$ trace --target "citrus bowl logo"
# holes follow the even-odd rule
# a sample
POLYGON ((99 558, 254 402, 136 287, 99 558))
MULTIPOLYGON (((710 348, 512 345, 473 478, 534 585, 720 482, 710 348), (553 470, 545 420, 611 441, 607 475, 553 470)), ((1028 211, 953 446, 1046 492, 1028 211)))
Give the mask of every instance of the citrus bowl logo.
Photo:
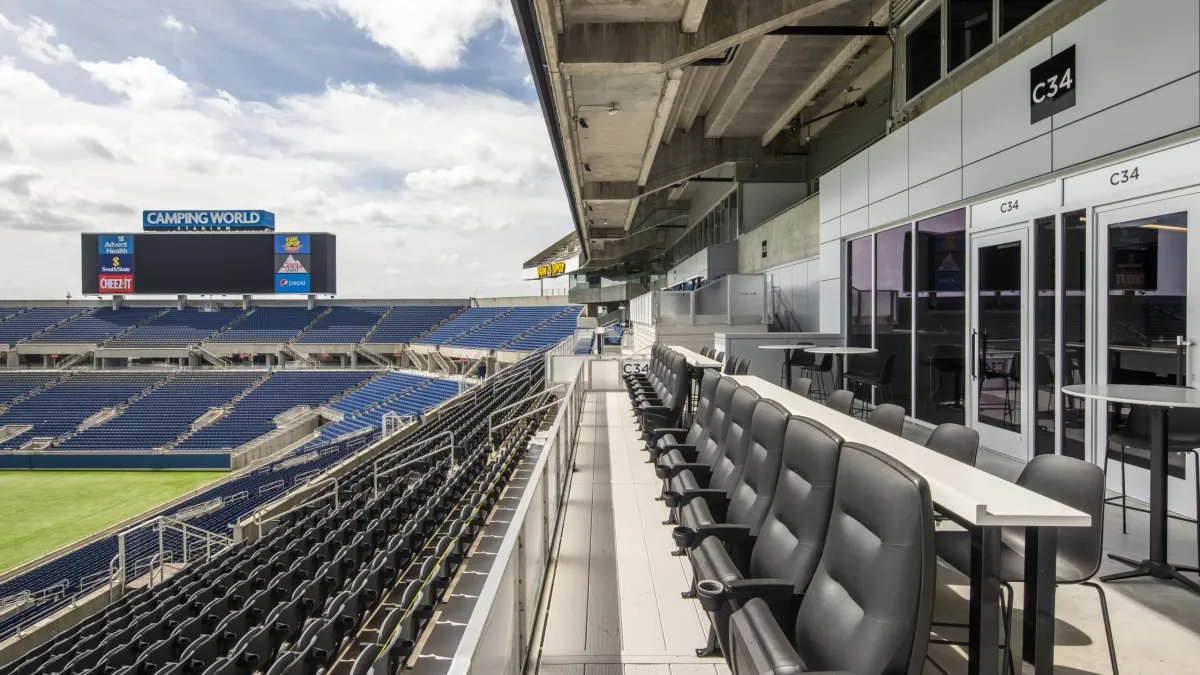
POLYGON ((299 237, 294 235, 290 235, 285 238, 283 247, 286 252, 293 253, 297 253, 302 249, 299 237))

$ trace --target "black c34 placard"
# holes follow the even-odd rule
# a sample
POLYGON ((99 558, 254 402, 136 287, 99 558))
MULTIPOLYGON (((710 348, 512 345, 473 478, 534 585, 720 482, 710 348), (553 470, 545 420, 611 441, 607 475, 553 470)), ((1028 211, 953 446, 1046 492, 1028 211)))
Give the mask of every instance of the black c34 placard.
POLYGON ((1031 125, 1074 106, 1076 102, 1076 89, 1078 85, 1078 75, 1076 67, 1075 46, 1073 45, 1031 69, 1030 94, 1031 125))

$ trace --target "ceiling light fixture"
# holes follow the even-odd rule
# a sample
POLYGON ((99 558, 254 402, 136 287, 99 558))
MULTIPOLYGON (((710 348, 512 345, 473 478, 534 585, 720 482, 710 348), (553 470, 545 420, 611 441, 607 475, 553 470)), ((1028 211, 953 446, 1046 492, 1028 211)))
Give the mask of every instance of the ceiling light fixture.
POLYGON ((588 124, 586 119, 582 118, 578 118, 577 121, 580 127, 584 128, 585 129, 589 128, 588 124))

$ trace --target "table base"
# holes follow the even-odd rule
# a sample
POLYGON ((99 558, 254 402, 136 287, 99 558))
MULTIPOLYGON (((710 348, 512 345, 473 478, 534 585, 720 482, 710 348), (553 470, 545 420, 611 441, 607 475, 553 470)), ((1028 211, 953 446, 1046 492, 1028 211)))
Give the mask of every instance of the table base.
POLYGON ((1200 574, 1200 568, 1182 565, 1176 565, 1166 562, 1158 562, 1146 559, 1139 562, 1132 559, 1114 554, 1108 554, 1110 559, 1133 568, 1129 571, 1110 574, 1101 577, 1101 581, 1108 582, 1147 576, 1163 579, 1171 579, 1178 582, 1194 592, 1200 593, 1200 584, 1184 576, 1179 572, 1188 572, 1200 574))

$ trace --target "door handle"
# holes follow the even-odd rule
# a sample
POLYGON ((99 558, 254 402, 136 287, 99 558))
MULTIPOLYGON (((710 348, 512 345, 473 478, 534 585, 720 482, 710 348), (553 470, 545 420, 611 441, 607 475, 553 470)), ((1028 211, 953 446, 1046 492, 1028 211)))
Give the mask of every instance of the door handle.
POLYGON ((973 329, 971 334, 970 357, 970 376, 972 380, 978 380, 977 369, 977 331, 973 329))

